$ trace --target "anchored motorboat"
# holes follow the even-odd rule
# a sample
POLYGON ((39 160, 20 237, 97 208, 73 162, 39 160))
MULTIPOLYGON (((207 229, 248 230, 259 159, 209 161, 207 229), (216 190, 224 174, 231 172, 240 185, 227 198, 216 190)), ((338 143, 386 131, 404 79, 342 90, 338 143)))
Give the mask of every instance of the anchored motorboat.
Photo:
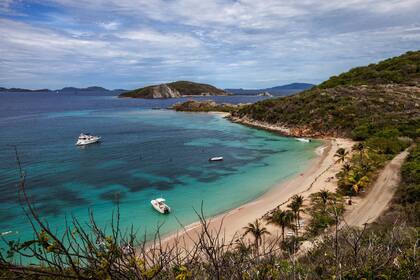
POLYGON ((153 200, 151 200, 151 203, 154 208, 154 209, 163 214, 169 214, 171 210, 169 206, 166 204, 165 203, 166 200, 163 198, 157 198, 153 200))
POLYGON ((101 138, 100 136, 96 136, 88 134, 81 133, 77 140, 76 145, 78 145, 78 146, 91 144, 99 142, 101 138))
POLYGON ((296 138, 297 141, 308 143, 312 141, 311 140, 306 138, 296 138))
POLYGON ((223 157, 213 157, 208 160, 212 162, 213 161, 223 161, 223 157))

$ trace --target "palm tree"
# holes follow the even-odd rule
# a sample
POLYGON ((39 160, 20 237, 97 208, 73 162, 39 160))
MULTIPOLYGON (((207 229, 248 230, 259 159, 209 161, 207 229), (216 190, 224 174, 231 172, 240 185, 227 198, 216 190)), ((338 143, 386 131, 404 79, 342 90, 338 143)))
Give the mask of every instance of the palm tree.
POLYGON ((280 227, 281 227, 282 233, 282 240, 284 243, 285 235, 285 228, 288 227, 292 227, 293 213, 289 210, 284 211, 280 209, 276 211, 271 215, 271 216, 267 218, 267 220, 269 224, 274 224, 280 227))
POLYGON ((347 163, 344 163, 342 167, 342 171, 346 173, 350 171, 351 170, 351 166, 350 164, 346 162, 347 163))
POLYGON ((262 225, 257 218, 254 223, 249 223, 248 226, 247 226, 242 229, 245 229, 244 235, 251 233, 253 236, 255 240, 255 245, 257 249, 258 247, 262 241, 262 236, 268 234, 270 234, 266 228, 262 226, 262 225))
POLYGON ((336 161, 336 163, 340 163, 345 162, 349 153, 343 148, 339 148, 336 152, 334 156, 338 158, 336 161))
POLYGON ((354 151, 355 151, 359 152, 360 156, 360 159, 363 160, 365 158, 369 159, 368 150, 368 148, 361 142, 360 142, 356 144, 352 147, 353 152, 354 151))
POLYGON ((349 172, 349 173, 346 179, 349 184, 350 186, 351 184, 351 192, 354 193, 352 192, 358 193, 361 188, 365 188, 368 186, 369 182, 369 177, 365 175, 361 174, 357 172, 349 172))
POLYGON ((324 189, 320 191, 319 190, 318 195, 321 200, 324 211, 325 211, 328 200, 331 198, 331 192, 327 190, 324 189))
POLYGON ((299 222, 300 218, 300 212, 303 212, 302 208, 304 199, 303 196, 299 195, 294 195, 291 202, 288 206, 292 211, 294 214, 296 222, 297 227, 296 228, 296 234, 300 226, 299 222))
POLYGON ((347 175, 346 179, 347 185, 351 186, 349 193, 350 198, 349 199, 349 204, 351 204, 353 194, 357 194, 360 190, 361 188, 365 188, 368 186, 369 182, 369 177, 365 175, 361 174, 357 172, 352 171, 347 175))

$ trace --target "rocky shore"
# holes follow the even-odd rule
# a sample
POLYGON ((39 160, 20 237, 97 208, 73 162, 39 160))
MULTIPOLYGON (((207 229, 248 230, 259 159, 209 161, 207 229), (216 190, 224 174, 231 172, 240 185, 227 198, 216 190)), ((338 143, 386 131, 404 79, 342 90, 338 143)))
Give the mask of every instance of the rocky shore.
POLYGON ((196 101, 198 100, 190 100, 185 102, 179 103, 177 103, 169 107, 168 109, 172 109, 177 111, 190 112, 232 112, 245 105, 246 104, 218 103, 212 100, 196 101))
POLYGON ((323 138, 332 138, 343 137, 339 132, 335 133, 333 132, 329 133, 325 133, 313 130, 307 127, 288 127, 281 124, 271 124, 251 119, 247 117, 238 117, 230 115, 226 117, 230 120, 230 121, 252 127, 259 128, 279 133, 285 136, 298 137, 323 138))

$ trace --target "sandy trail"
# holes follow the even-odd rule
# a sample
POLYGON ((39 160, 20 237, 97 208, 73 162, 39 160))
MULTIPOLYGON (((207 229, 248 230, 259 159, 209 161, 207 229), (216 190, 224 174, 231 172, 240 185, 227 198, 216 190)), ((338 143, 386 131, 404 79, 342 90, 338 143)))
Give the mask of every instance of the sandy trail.
POLYGON ((350 226, 362 226, 366 223, 370 223, 377 219, 387 208, 397 188, 400 181, 400 169, 402 165, 409 153, 407 149, 390 161, 380 173, 377 179, 365 197, 353 199, 352 205, 347 207, 344 217, 345 222, 350 226))
MULTIPOLYGON (((401 179, 400 176, 400 171, 401 167, 409 153, 409 150, 407 149, 392 159, 379 174, 377 179, 370 189, 365 197, 356 197, 352 199, 352 206, 346 205, 346 210, 340 228, 347 226, 358 226, 360 227, 367 223, 372 223, 388 208, 389 204, 393 197, 401 179)), ((314 244, 322 240, 323 236, 322 234, 313 240, 308 240, 303 242, 297 255, 301 256, 313 248, 314 244)))

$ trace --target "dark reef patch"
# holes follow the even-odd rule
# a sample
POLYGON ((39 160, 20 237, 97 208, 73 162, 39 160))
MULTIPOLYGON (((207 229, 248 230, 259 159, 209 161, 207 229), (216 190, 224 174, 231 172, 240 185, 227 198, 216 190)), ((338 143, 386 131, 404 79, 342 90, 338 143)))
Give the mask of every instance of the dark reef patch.
POLYGON ((126 197, 126 193, 118 190, 109 190, 111 191, 107 191, 100 194, 99 197, 103 200, 105 200, 113 202, 115 204, 121 202, 126 197))

